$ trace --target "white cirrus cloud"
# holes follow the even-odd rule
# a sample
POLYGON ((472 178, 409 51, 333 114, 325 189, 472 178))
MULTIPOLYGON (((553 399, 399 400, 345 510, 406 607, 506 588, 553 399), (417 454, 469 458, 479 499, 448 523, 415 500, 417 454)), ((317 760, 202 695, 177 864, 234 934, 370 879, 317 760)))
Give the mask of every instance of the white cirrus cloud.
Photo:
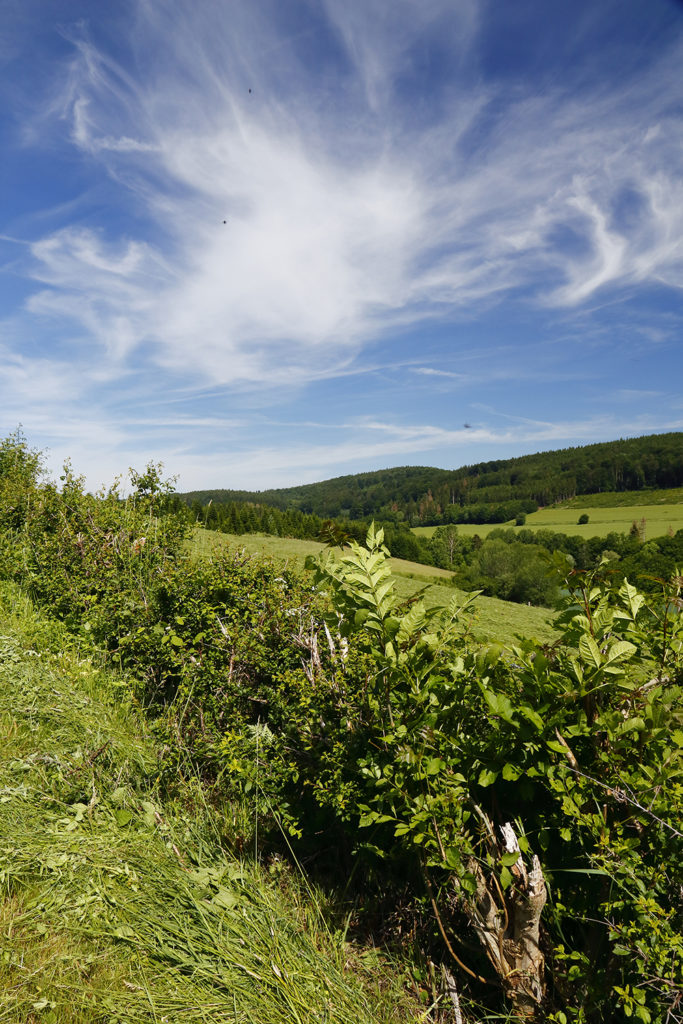
POLYGON ((128 42, 134 57, 126 68, 81 36, 52 109, 78 149, 110 175, 112 187, 133 213, 124 232, 111 223, 61 229, 34 242, 27 272, 42 286, 27 304, 28 312, 78 325, 109 360, 124 362, 142 345, 159 367, 197 379, 235 385, 291 385, 343 372, 368 343, 392 330, 492 302, 521 287, 533 302, 574 308, 602 290, 653 281, 677 288, 683 279, 683 186, 680 123, 670 104, 683 58, 680 40, 637 73, 625 92, 621 82, 578 93, 576 83, 559 84, 539 94, 473 79, 461 89, 459 65, 476 45, 482 7, 474 2, 391 5, 391 17, 381 2, 325 3, 309 29, 286 36, 266 4, 190 13, 184 4, 149 1, 141 5, 128 42), (456 44, 453 79, 440 87, 436 113, 420 119, 401 97, 399 80, 419 52, 445 36, 456 44), (311 71, 303 47, 311 33, 335 39, 341 53, 311 71))

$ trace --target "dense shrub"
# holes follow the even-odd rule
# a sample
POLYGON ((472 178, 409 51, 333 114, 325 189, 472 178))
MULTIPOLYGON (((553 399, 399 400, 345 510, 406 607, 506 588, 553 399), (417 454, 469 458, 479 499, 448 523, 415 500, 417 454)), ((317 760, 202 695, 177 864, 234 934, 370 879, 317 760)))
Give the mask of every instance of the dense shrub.
MULTIPOLYGON (((544 1010, 546 1020, 604 1021, 621 1013, 648 1022, 675 1019, 683 973, 680 884, 683 795, 683 638, 680 576, 650 603, 624 580, 618 585, 600 572, 569 574, 570 601, 558 621, 563 638, 551 651, 525 641, 507 655, 496 646, 468 653, 459 635, 457 600, 442 610, 417 605, 402 611, 394 594, 381 537, 370 533, 367 550, 356 548, 341 561, 320 567, 320 580, 332 589, 334 612, 329 621, 375 664, 362 687, 345 688, 344 660, 337 660, 333 679, 341 694, 339 718, 326 722, 326 743, 315 746, 295 769, 313 780, 325 772, 326 786, 319 799, 338 803, 340 816, 360 826, 357 848, 389 864, 411 852, 447 940, 449 907, 453 930, 463 927, 458 912, 467 918, 484 947, 519 1015, 525 1017, 544 1010), (542 878, 551 884, 551 901, 540 919, 540 939, 528 926, 544 896, 542 878), (550 990, 543 996, 543 958, 538 956, 538 940, 550 966, 550 990), (532 951, 520 967, 520 950, 526 942, 532 951)), ((295 732, 287 742, 292 751, 305 746, 295 732)))
MULTIPOLYGON (((561 638, 549 649, 524 639, 508 652, 496 645, 471 649, 460 624, 463 608, 456 596, 444 609, 399 602, 381 531, 369 530, 366 548, 354 543, 341 558, 317 563, 314 590, 296 575, 257 560, 231 557, 195 564, 181 552, 185 525, 156 466, 132 477, 133 493, 124 501, 116 488, 94 498, 67 467, 59 487, 38 482, 39 458, 16 436, 0 445, 0 573, 15 578, 83 638, 93 637, 130 671, 167 744, 167 772, 187 758, 223 792, 248 794, 319 856, 332 844, 344 844, 376 889, 400 893, 410 881, 413 906, 420 903, 475 994, 496 987, 508 998, 517 1017, 592 1024, 628 1017, 655 1024, 680 1019, 683 949, 680 886, 683 797, 683 631, 681 574, 645 596, 622 577, 628 549, 617 539, 605 545, 622 558, 583 572, 558 553, 554 565, 570 596, 557 622, 561 638)), ((531 566, 540 555, 532 537, 514 545, 500 536, 472 546, 480 571, 525 552, 531 566)), ((459 548, 456 534, 439 537, 451 555, 459 548)))
POLYGON ((541 605, 552 605, 558 596, 557 578, 548 574, 548 560, 544 556, 544 550, 540 545, 511 543, 495 536, 489 536, 473 554, 470 563, 459 571, 456 576, 458 584, 467 590, 479 590, 487 594, 504 600, 541 605))

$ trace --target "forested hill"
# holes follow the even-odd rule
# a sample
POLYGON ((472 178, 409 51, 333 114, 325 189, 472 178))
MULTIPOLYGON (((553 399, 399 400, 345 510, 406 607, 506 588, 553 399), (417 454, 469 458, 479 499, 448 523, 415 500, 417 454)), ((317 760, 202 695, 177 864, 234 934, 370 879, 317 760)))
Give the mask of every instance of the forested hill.
POLYGON ((251 502, 286 509, 295 509, 325 517, 347 517, 352 519, 374 516, 391 519, 396 516, 421 522, 448 517, 447 510, 470 505, 500 505, 510 502, 531 502, 535 505, 546 505, 578 495, 609 491, 626 491, 683 486, 683 432, 677 432, 615 441, 469 465, 456 470, 409 466, 339 477, 312 484, 254 492, 224 489, 187 492, 181 496, 189 503, 251 502))

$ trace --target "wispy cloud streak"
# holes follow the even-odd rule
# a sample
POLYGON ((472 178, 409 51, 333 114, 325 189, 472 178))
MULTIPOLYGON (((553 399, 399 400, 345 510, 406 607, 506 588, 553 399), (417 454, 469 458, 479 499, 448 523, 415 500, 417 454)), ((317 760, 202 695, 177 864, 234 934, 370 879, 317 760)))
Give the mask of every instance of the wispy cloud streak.
MULTIPOLYGON (((293 477, 362 460, 407 460, 414 452, 457 461, 459 452, 584 439, 621 420, 589 416, 553 427, 546 405, 507 433, 483 426, 453 430, 482 401, 511 414, 538 397, 531 386, 582 383, 586 409, 591 382, 607 376, 610 394, 640 405, 632 423, 671 426, 644 406, 667 382, 577 360, 565 354, 580 340, 598 354, 615 335, 616 309, 657 290, 662 309, 623 314, 641 347, 670 349, 679 329, 683 277, 683 138, 679 97, 683 25, 648 51, 626 32, 612 48, 600 45, 600 32, 624 5, 585 6, 569 24, 565 58, 543 75, 509 67, 515 46, 491 59, 493 8, 483 0, 320 0, 264 0, 192 5, 186 0, 127 0, 90 24, 69 13, 53 28, 60 45, 20 101, 22 154, 45 161, 33 205, 3 225, 4 319, 0 321, 0 406, 7 429, 20 421, 54 439, 77 440, 92 468, 157 455, 195 477, 201 433, 231 454, 202 455, 203 475, 249 463, 248 472, 293 477), (294 430, 276 433, 257 417, 272 400, 301 422, 354 423, 344 442, 310 445, 294 430), (53 156, 63 178, 52 202, 49 173, 53 156), (524 349, 523 323, 535 324, 535 340, 524 349), (473 328, 503 310, 489 334, 473 328), (294 411, 297 395, 317 406, 294 411), (335 409, 323 407, 335 381, 335 409)), ((515 8, 515 18, 533 17, 534 3, 515 8)), ((25 11, 41 16, 38 0, 26 0, 25 11)), ((19 49, 24 23, 6 57, 19 49)))
POLYGON ((446 30, 462 51, 476 44, 478 5, 425 2, 416 21, 414 5, 369 3, 325 4, 327 19, 311 21, 313 40, 334 37, 340 52, 312 72, 298 38, 282 38, 266 6, 232 5, 222 20, 151 0, 140 7, 129 45, 144 58, 132 74, 86 39, 79 37, 56 111, 77 147, 104 168, 152 221, 132 234, 72 227, 35 242, 31 274, 48 287, 30 300, 30 310, 73 320, 108 351, 122 356, 140 344, 152 346, 157 362, 171 369, 232 383, 292 385, 324 367, 331 374, 348 365, 368 341, 396 328, 525 288, 533 302, 575 307, 602 289, 650 280, 679 288, 683 266, 683 157, 672 139, 674 115, 667 101, 683 60, 680 44, 640 72, 625 95, 620 86, 575 96, 572 82, 537 95, 474 82, 463 92, 457 74, 440 84, 433 100, 439 115, 410 119, 399 85, 420 50, 431 47, 446 30))

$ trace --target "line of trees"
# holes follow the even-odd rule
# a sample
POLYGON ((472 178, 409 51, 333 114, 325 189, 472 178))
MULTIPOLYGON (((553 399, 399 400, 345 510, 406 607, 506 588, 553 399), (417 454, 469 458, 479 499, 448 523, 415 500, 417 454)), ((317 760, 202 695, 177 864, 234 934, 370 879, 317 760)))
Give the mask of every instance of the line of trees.
MULTIPOLYGON (((657 585, 649 577, 666 577, 683 563, 683 531, 644 543, 643 526, 636 523, 628 534, 613 532, 604 537, 585 538, 547 530, 501 528, 492 530, 486 538, 459 535, 456 522, 437 527, 431 538, 416 535, 402 522, 383 521, 386 543, 395 557, 453 572, 453 581, 464 590, 482 590, 487 595, 515 602, 553 606, 559 595, 555 579, 547 570, 547 555, 559 551, 569 555, 578 570, 589 570, 606 554, 619 570, 638 580, 647 590, 657 585)), ((369 521, 329 520, 296 509, 282 510, 272 506, 238 502, 201 504, 196 499, 191 508, 191 519, 211 529, 234 535, 260 533, 283 537, 332 541, 341 538, 361 542, 368 528, 369 521)))
POLYGON ((437 525, 450 522, 504 522, 522 513, 582 494, 635 491, 683 486, 683 433, 679 432, 622 440, 470 465, 453 471, 428 467, 401 467, 340 477, 305 486, 259 491, 220 490, 191 492, 183 496, 188 503, 230 502, 267 504, 284 510, 295 509, 324 518, 371 519, 406 522, 410 525, 437 525), (494 511, 504 507, 505 514, 494 511))

